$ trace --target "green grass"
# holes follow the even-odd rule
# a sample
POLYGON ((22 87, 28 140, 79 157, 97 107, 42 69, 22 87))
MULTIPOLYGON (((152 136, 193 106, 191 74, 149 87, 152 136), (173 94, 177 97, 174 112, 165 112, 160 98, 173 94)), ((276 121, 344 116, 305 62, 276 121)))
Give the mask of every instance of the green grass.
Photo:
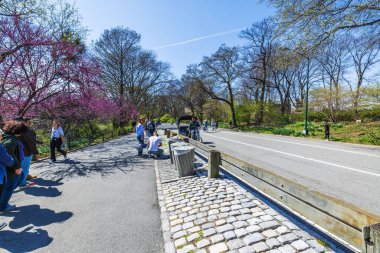
POLYGON ((325 241, 318 239, 317 238, 317 242, 321 245, 325 247, 328 247, 328 245, 325 241))
MULTIPOLYGON (((336 123, 330 125, 330 140, 344 142, 361 144, 380 145, 380 122, 378 121, 376 122, 354 123, 336 123)), ((246 126, 242 126, 238 129, 245 132, 255 132, 260 133, 282 135, 300 137, 305 137, 303 134, 304 122, 298 122, 286 125, 282 127, 266 127, 246 126)), ((324 139, 324 122, 310 122, 308 126, 309 134, 309 138, 324 139)))

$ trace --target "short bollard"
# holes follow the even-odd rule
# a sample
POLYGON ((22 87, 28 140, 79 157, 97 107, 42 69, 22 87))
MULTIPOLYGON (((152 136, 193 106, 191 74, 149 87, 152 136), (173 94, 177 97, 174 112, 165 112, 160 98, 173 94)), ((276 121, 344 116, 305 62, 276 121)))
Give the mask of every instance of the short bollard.
POLYGON ((173 149, 177 147, 183 146, 187 146, 190 145, 186 143, 179 140, 175 141, 175 142, 172 140, 168 142, 170 143, 169 147, 169 151, 171 159, 171 163, 173 164, 174 162, 173 155, 174 157, 173 149))
POLYGON ((220 159, 220 152, 215 150, 211 150, 209 153, 208 166, 208 178, 215 178, 219 177, 219 173, 220 159))
POLYGON ((363 253, 376 253, 380 252, 380 223, 378 224, 371 225, 369 226, 365 226, 363 229, 363 239, 364 243, 363 248, 363 253))

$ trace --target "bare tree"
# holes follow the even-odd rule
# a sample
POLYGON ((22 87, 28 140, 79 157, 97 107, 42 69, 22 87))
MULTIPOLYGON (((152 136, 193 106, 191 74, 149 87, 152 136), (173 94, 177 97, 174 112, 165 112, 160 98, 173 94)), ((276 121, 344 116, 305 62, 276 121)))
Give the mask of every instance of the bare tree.
POLYGON ((314 45, 319 45, 328 38, 340 31, 356 30, 361 28, 372 29, 379 39, 380 23, 380 1, 376 0, 328 0, 322 1, 306 0, 302 1, 296 0, 266 0, 277 8, 281 17, 281 25, 282 31, 287 31, 296 37, 301 34, 306 39, 313 42, 314 45))
POLYGON ((235 107, 235 95, 238 84, 238 82, 242 76, 242 68, 239 50, 237 47, 229 47, 222 45, 217 52, 208 57, 204 57, 202 61, 198 66, 194 65, 189 66, 186 74, 183 79, 198 83, 207 94, 213 99, 222 101, 230 107, 232 118, 232 122, 233 126, 237 126, 237 123, 235 107))
POLYGON ((97 61, 102 70, 102 79, 108 86, 108 90, 109 96, 113 97, 119 104, 121 108, 127 103, 135 105, 139 110, 149 102, 152 98, 167 82, 170 78, 169 65, 165 63, 158 61, 152 52, 142 49, 140 45, 140 35, 134 31, 127 28, 119 27, 109 30, 105 30, 98 41, 94 45, 94 54, 97 61))
POLYGON ((348 81, 352 95, 353 101, 353 106, 355 111, 357 113, 361 94, 361 91, 366 75, 370 68, 380 61, 378 56, 380 51, 380 43, 369 43, 368 40, 362 38, 365 36, 367 37, 372 35, 365 34, 358 37, 352 37, 352 42, 348 50, 351 57, 352 62, 355 69, 356 77, 356 82, 348 81))
POLYGON ((274 32, 276 26, 272 19, 264 19, 263 21, 254 24, 249 28, 242 32, 241 31, 240 37, 248 40, 248 44, 245 48, 244 58, 247 65, 248 75, 252 81, 251 84, 254 85, 257 92, 256 96, 258 99, 259 107, 259 111, 256 117, 256 124, 263 124, 265 99, 270 86, 269 76, 270 77, 271 60, 275 45, 275 36, 274 32))
POLYGON ((323 87, 328 91, 327 100, 328 110, 331 118, 334 122, 336 119, 336 113, 342 109, 343 109, 342 100, 342 84, 344 80, 344 76, 349 68, 349 58, 347 47, 347 43, 346 38, 342 37, 337 41, 330 41, 321 53, 320 57, 318 57, 320 64, 322 80, 323 87))

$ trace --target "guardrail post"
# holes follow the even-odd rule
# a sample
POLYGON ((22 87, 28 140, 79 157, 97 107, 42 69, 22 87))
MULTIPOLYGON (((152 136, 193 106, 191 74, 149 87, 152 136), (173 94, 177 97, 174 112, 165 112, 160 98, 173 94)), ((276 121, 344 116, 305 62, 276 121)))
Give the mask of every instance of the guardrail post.
POLYGON ((221 156, 219 151, 214 150, 210 150, 209 154, 208 165, 208 178, 215 178, 219 177, 219 170, 220 160, 221 156))
POLYGON ((363 227, 363 243, 364 241, 363 249, 363 253, 376 253, 380 252, 380 223, 372 225, 363 227))

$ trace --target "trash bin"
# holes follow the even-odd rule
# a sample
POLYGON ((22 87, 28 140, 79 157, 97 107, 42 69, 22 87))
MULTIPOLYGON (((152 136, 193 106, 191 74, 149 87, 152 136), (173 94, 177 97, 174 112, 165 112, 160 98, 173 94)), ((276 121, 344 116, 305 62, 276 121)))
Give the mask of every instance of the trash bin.
POLYGON ((182 146, 176 147, 172 149, 173 151, 174 163, 176 168, 178 172, 178 176, 181 177, 190 176, 194 174, 194 160, 195 148, 189 145, 185 145, 187 146, 182 146))
POLYGON ((172 149, 176 147, 187 145, 190 145, 186 143, 181 141, 180 139, 169 139, 168 143, 169 145, 169 152, 172 165, 174 162, 173 157, 173 153, 172 149))

